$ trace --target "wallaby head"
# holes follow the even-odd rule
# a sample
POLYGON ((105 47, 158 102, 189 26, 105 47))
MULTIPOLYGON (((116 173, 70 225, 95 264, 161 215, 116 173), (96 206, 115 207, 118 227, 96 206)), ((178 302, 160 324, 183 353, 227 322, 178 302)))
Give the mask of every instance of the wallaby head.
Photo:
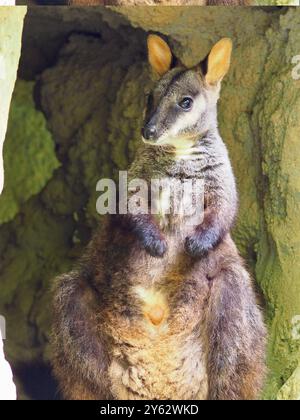
POLYGON ((191 148, 199 138, 211 129, 215 128, 217 124, 216 115, 217 103, 219 96, 221 81, 229 69, 232 46, 231 40, 227 38, 221 39, 212 49, 205 59, 192 68, 186 68, 181 64, 177 64, 168 44, 160 37, 152 34, 148 38, 148 57, 151 68, 159 78, 153 90, 148 97, 144 122, 142 130, 143 142, 155 145, 168 145, 178 148, 191 148))

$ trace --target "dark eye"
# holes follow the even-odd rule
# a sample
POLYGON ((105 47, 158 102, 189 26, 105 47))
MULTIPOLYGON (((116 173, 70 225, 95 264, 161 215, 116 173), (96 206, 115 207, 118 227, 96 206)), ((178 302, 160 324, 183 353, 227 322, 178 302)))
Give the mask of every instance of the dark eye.
POLYGON ((193 105, 193 101, 192 98, 188 97, 183 98, 178 104, 182 109, 187 110, 191 109, 192 105, 193 105))

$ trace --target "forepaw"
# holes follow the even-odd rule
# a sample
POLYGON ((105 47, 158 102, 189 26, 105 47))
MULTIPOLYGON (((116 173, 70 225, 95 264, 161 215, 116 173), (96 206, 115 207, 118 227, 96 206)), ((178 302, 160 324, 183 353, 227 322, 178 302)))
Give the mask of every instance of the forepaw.
POLYGON ((162 237, 158 237, 153 236, 146 238, 143 242, 144 247, 149 254, 154 257, 161 258, 164 256, 167 250, 167 244, 166 240, 162 237))
POLYGON ((201 257, 206 256, 208 252, 211 248, 210 244, 204 244, 197 235, 192 235, 187 237, 186 236, 185 245, 185 250, 190 256, 195 257, 201 257))

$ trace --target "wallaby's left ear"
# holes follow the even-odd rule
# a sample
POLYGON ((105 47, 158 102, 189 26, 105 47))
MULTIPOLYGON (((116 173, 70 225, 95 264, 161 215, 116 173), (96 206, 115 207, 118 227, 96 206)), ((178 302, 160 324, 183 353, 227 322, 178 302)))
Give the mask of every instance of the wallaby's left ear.
POLYGON ((147 39, 148 53, 148 59, 150 64, 152 68, 159 76, 163 76, 167 72, 170 70, 172 64, 173 58, 170 48, 166 42, 162 38, 154 34, 150 34, 147 39))
POLYGON ((215 85, 222 80, 228 71, 230 66, 231 55, 232 49, 232 43, 231 39, 227 38, 223 38, 214 45, 206 60, 207 60, 206 65, 205 78, 206 82, 210 85, 215 85))

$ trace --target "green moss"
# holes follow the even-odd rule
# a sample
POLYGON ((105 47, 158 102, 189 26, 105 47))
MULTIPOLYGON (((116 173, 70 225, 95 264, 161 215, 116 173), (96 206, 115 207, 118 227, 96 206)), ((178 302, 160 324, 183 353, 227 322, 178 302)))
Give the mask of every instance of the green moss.
POLYGON ((58 217, 53 215, 42 206, 38 198, 33 198, 23 205, 21 214, 16 217, 14 221, 7 225, 11 235, 7 243, 7 247, 1 256, 1 264, 0 275, 1 283, 0 306, 0 313, 6 317, 7 323, 7 339, 6 346, 9 358, 14 362, 32 361, 43 356, 51 320, 51 313, 49 293, 51 286, 51 281, 56 274, 69 269, 73 260, 71 252, 74 223, 72 217, 58 217))
POLYGON ((3 193, 0 198, 0 224, 12 220, 19 211, 22 205, 32 196, 38 193, 52 176, 53 172, 59 165, 55 155, 53 142, 50 134, 46 127, 46 122, 43 114, 35 109, 33 98, 34 83, 30 82, 18 81, 15 88, 12 101, 4 150, 5 185, 3 193))

